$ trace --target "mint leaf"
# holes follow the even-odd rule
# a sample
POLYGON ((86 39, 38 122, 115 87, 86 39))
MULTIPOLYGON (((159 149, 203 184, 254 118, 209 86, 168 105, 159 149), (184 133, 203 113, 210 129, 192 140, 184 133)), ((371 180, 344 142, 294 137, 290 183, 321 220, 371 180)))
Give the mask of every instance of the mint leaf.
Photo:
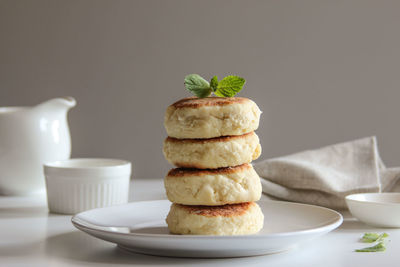
POLYGON ((385 238, 388 237, 388 234, 384 233, 383 234, 373 233, 365 233, 363 237, 361 238, 361 242, 367 243, 371 243, 380 241, 385 238))
POLYGON ((212 91, 208 82, 198 74, 190 74, 186 76, 185 75, 184 83, 187 90, 191 92, 195 95, 200 98, 202 98, 206 97, 210 95, 212 91))
POLYGON ((376 241, 379 237, 380 235, 377 233, 365 233, 361 239, 360 241, 366 243, 372 243, 376 241))
POLYGON ((210 82, 210 86, 213 92, 215 92, 217 90, 218 82, 219 84, 218 79, 218 78, 219 77, 216 76, 212 77, 212 78, 210 82))
POLYGON ((218 96, 223 97, 231 97, 235 96, 238 92, 242 90, 243 86, 245 83, 245 79, 242 78, 237 76, 228 76, 219 81, 219 82, 217 86, 217 90, 213 93, 218 96))
POLYGON ((380 242, 376 245, 371 247, 367 247, 362 249, 357 249, 354 251, 359 252, 379 252, 384 251, 386 250, 386 246, 385 246, 384 242, 380 242))

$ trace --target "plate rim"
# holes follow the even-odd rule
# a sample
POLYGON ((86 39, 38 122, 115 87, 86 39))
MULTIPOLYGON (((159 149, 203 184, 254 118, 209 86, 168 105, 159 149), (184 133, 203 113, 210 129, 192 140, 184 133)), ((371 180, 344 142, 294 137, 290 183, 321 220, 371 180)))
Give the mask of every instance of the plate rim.
MULTIPOLYGON (((296 231, 278 233, 262 234, 240 235, 229 235, 225 236, 213 235, 184 235, 162 234, 134 233, 130 232, 128 233, 124 233, 102 229, 96 229, 86 226, 79 222, 84 220, 77 218, 80 214, 91 211, 96 210, 140 203, 159 202, 170 202, 167 200, 151 200, 149 201, 137 201, 129 202, 124 204, 100 208, 93 209, 81 212, 72 216, 71 223, 78 229, 84 231, 83 229, 100 232, 107 234, 113 234, 121 236, 143 237, 150 238, 170 238, 172 237, 178 239, 207 239, 211 238, 224 239, 264 239, 268 237, 281 237, 299 235, 316 233, 321 232, 328 232, 337 228, 343 223, 343 215, 332 209, 315 205, 295 202, 271 200, 260 200, 255 203, 266 202, 270 202, 286 204, 287 205, 304 206, 326 210, 337 216, 337 218, 330 223, 314 228, 296 231)), ((86 224, 93 225, 95 224, 86 222, 86 224)), ((99 226, 102 227, 113 227, 111 226, 99 226)))

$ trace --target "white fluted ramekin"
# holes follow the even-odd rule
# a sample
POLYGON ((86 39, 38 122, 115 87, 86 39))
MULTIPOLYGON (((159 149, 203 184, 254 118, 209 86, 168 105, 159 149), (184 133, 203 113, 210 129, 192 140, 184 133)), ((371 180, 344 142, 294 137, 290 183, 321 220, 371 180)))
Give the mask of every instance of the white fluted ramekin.
POLYGON ((131 171, 131 163, 125 160, 93 158, 82 158, 78 159, 71 159, 53 162, 44 164, 44 172, 46 180, 48 207, 51 213, 73 214, 90 209, 126 203, 128 202, 129 186, 131 171))

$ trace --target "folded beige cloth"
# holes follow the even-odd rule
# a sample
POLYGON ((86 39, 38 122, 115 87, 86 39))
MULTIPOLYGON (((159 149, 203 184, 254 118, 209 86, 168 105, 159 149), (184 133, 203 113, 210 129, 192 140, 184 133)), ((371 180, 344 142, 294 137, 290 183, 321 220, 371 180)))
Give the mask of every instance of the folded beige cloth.
POLYGON ((291 201, 313 204, 338 209, 343 209, 347 208, 344 198, 349 194, 367 192, 399 191, 400 187, 397 183, 400 177, 400 168, 386 168, 379 156, 376 139, 375 137, 368 137, 362 139, 302 152, 287 156, 262 161, 254 164, 255 169, 261 178, 262 185, 264 193, 275 198, 291 201))

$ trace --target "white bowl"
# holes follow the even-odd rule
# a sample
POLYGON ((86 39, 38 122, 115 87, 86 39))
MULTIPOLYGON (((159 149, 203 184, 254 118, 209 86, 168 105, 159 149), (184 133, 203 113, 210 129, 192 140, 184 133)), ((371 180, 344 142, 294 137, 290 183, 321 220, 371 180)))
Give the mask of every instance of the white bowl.
POLYGON ((400 228, 400 193, 364 193, 362 194, 354 194, 346 196, 346 202, 351 213, 355 217, 359 220, 367 224, 378 227, 385 227, 400 228))
POLYGON ((46 178, 46 182, 48 205, 50 212, 66 214, 72 214, 91 209, 126 203, 128 202, 129 186, 131 171, 131 163, 125 160, 92 158, 71 159, 53 162, 44 164, 44 173, 46 178))

